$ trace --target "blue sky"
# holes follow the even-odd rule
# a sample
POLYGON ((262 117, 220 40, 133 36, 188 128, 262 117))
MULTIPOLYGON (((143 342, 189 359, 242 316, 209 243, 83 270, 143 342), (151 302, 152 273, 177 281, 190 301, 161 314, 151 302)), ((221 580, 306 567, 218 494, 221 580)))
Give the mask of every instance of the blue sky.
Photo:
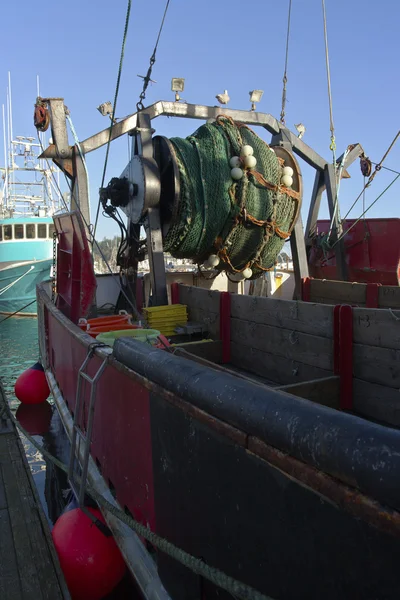
MULTIPOLYGON (((126 1, 82 0, 42 5, 24 0, 17 3, 7 2, 2 11, 2 58, 0 66, 0 103, 5 103, 7 72, 11 71, 12 79, 14 135, 34 135, 32 114, 36 93, 36 75, 40 76, 41 96, 64 96, 80 140, 108 126, 96 109, 101 102, 113 100, 126 8, 126 1)), ((228 88, 231 108, 249 109, 248 92, 252 89, 263 89, 265 94, 258 108, 279 118, 280 110, 288 2, 284 0, 200 0, 171 0, 153 74, 157 83, 148 88, 146 103, 173 98, 169 83, 172 77, 186 77, 186 87, 182 97, 189 102, 216 105, 215 94, 228 88)), ((395 0, 359 3, 354 0, 326 0, 334 116, 338 155, 351 143, 360 142, 371 159, 378 162, 399 128, 399 112, 400 3, 395 0)), ((291 37, 289 50, 287 124, 293 130, 294 123, 303 122, 307 129, 304 140, 323 156, 329 157, 329 123, 321 1, 317 0, 293 0, 291 37)), ((134 112, 143 83, 136 75, 146 73, 165 4, 164 0, 133 1, 117 113, 121 117, 134 112)), ((92 215, 96 208, 105 152, 101 150, 87 156, 90 178, 92 215)), ((371 211, 370 217, 399 216, 400 179, 371 211)), ((156 133, 168 136, 186 136, 197 128, 197 122, 159 118, 155 123, 156 133)), ((357 161, 351 170, 352 179, 343 182, 340 199, 341 211, 344 215, 363 186, 357 161)), ((121 173, 128 159, 127 140, 111 144, 106 180, 121 173)), ((367 194, 367 205, 387 186, 393 175, 381 170, 367 194)), ((302 164, 304 183, 303 215, 305 219, 313 180, 311 169, 302 164)), ((400 172, 400 141, 384 164, 400 172)), ((107 219, 100 217, 99 237, 115 234, 107 219)), ((328 217, 327 207, 324 199, 320 217, 328 217)), ((360 202, 350 216, 358 216, 362 210, 360 202)))

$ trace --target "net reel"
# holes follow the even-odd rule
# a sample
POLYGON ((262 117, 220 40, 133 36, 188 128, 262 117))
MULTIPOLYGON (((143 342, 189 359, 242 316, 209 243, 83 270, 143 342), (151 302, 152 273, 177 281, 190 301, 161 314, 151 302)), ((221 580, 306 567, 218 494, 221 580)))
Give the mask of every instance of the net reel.
MULTIPOLYGON (((243 181, 235 181, 230 160, 232 156, 240 152, 240 145, 243 141, 235 140, 235 129, 231 127, 227 140, 221 140, 226 144, 219 156, 217 184, 212 185, 211 172, 200 173, 202 165, 209 166, 207 148, 203 149, 202 164, 198 170, 191 171, 192 175, 202 177, 205 188, 210 187, 207 197, 201 188, 197 196, 205 195, 197 207, 192 198, 184 198, 183 190, 188 187, 185 165, 189 157, 182 154, 178 138, 154 137, 149 116, 139 112, 137 128, 134 132, 133 146, 134 154, 119 178, 113 178, 108 186, 102 192, 103 205, 108 199, 113 206, 122 208, 130 223, 145 227, 153 291, 160 286, 160 280, 165 280, 163 254, 164 248, 174 256, 188 258, 200 265, 205 263, 210 256, 214 262, 207 265, 225 272, 235 281, 247 278, 255 279, 274 266, 275 260, 284 242, 289 236, 295 224, 300 211, 302 192, 302 180, 299 166, 292 152, 280 145, 269 146, 247 128, 242 136, 246 143, 250 134, 256 144, 255 153, 257 160, 248 161, 253 167, 247 170, 242 159, 243 181), (202 238, 201 229, 210 229, 211 239, 189 250, 183 244, 183 250, 171 245, 171 229, 183 231, 194 226, 190 214, 185 225, 181 223, 184 202, 194 202, 188 207, 195 221, 201 211, 218 209, 217 203, 221 203, 220 225, 212 216, 197 224, 198 234, 192 237, 202 238), (278 206, 283 197, 291 202, 284 230, 278 226, 271 214, 272 206, 278 206), (265 245, 272 236, 276 238, 273 261, 268 257, 264 267, 260 258, 265 245), (253 186, 255 201, 246 204, 246 189, 253 186), (267 159, 274 165, 270 173, 263 173, 262 167, 267 159), (246 250, 241 255, 242 237, 246 250), (232 244, 237 246, 237 251, 232 253, 232 244), (253 168, 257 161, 261 168, 253 168), (260 148, 264 154, 260 158, 260 148), (267 211, 267 200, 270 207, 267 211)), ((207 138, 209 131, 214 135, 213 125, 207 125, 206 140, 211 155, 216 140, 207 138)), ((199 145, 202 139, 196 140, 194 135, 194 146, 199 145)))

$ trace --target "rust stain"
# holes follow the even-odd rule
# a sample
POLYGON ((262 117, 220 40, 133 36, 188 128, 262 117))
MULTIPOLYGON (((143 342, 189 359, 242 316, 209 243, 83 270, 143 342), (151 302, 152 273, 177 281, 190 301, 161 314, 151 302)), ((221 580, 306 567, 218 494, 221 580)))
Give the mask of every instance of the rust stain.
POLYGON ((357 518, 364 520, 377 529, 392 536, 400 537, 400 513, 384 506, 353 488, 349 487, 336 479, 286 454, 255 437, 249 435, 248 442, 248 451, 256 455, 302 484, 311 489, 335 504, 339 508, 357 518))

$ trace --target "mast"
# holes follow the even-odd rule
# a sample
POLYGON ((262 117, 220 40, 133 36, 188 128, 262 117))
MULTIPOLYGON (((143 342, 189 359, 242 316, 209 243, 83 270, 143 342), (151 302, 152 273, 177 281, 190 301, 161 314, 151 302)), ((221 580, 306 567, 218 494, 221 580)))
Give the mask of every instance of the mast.
POLYGON ((8 72, 8 76, 9 94, 9 102, 10 108, 9 108, 10 128, 10 137, 12 143, 13 137, 13 133, 12 114, 12 100, 11 83, 11 79, 10 72, 8 72))
MULTIPOLYGON (((49 166, 47 161, 39 158, 43 145, 43 134, 37 132, 38 138, 21 135, 13 136, 12 110, 11 77, 9 71, 8 76, 7 96, 6 109, 3 104, 2 116, 3 120, 3 139, 5 158, 5 164, 1 171, 5 173, 2 188, 3 193, 0 199, 0 212, 10 217, 15 216, 31 217, 38 216, 45 216, 50 217, 60 208, 62 199, 58 187, 55 169, 49 166)), ((39 95, 39 77, 37 76, 37 91, 39 95)))
POLYGON ((3 103, 2 108, 2 114, 3 136, 4 151, 5 171, 5 176, 3 190, 3 195, 1 199, 1 204, 3 212, 5 207, 6 209, 8 205, 8 162, 7 149, 6 140, 5 117, 5 108, 3 103))

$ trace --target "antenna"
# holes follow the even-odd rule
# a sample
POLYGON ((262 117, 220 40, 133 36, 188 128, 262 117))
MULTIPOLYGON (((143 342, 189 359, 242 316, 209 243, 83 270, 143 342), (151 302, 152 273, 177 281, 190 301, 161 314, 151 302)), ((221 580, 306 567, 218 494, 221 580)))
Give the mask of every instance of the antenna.
POLYGON ((1 204, 7 208, 8 202, 7 198, 8 196, 8 171, 7 148, 6 141, 5 118, 5 111, 3 103, 2 108, 3 135, 4 149, 5 172, 4 191, 4 195, 1 200, 1 204))
POLYGON ((12 100, 11 83, 11 79, 10 72, 8 72, 9 93, 10 115, 10 132, 11 142, 13 141, 13 137, 12 118, 12 100))

